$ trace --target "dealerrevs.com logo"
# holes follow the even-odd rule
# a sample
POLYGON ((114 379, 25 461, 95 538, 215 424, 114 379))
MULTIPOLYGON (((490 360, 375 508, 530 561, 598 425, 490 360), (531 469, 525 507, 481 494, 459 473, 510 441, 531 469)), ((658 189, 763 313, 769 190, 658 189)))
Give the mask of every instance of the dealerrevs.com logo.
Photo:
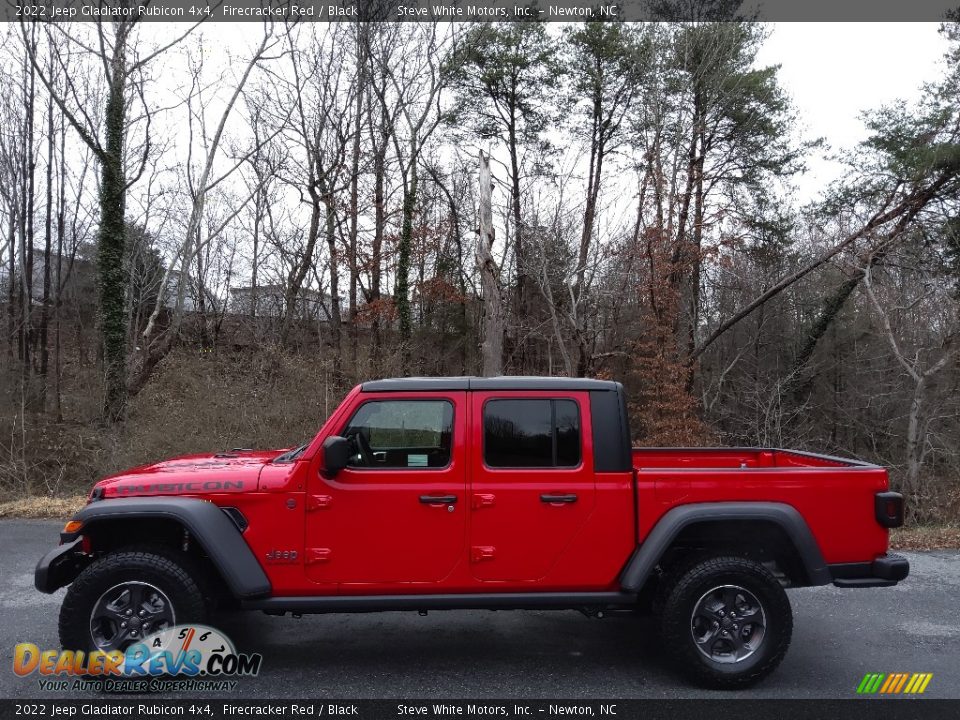
POLYGON ((220 630, 202 625, 177 625, 146 637, 122 650, 97 650, 89 652, 66 650, 42 650, 33 643, 19 643, 14 649, 13 672, 22 678, 37 674, 40 689, 44 691, 65 691, 82 690, 135 692, 154 691, 231 691, 237 686, 237 677, 250 677, 258 675, 262 662, 262 654, 237 653, 232 642, 220 630))
POLYGON ((865 695, 882 694, 880 695, 899 694, 911 695, 921 694, 925 692, 933 677, 933 673, 867 673, 863 678, 857 688, 857 694, 865 695))

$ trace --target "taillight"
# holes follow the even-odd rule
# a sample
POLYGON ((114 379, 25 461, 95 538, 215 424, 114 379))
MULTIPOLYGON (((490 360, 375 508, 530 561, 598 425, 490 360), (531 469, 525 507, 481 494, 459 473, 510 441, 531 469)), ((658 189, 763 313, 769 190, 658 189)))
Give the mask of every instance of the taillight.
POLYGON ((904 500, 902 494, 890 491, 876 493, 875 498, 875 516, 878 523, 884 527, 889 528, 893 528, 902 526, 904 521, 904 500))

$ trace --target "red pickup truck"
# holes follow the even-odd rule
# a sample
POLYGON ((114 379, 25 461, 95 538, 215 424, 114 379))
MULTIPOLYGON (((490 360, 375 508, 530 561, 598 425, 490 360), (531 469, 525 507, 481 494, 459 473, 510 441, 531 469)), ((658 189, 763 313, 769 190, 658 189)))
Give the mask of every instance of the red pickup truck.
POLYGON ((87 505, 64 527, 59 544, 37 564, 36 589, 48 593, 69 584, 58 623, 65 649, 122 649, 142 636, 177 624, 202 621, 210 610, 226 605, 273 614, 452 609, 576 609, 592 616, 648 608, 656 614, 666 650, 698 681, 716 687, 741 687, 765 677, 783 659, 792 634, 792 613, 784 588, 830 584, 852 588, 892 586, 909 574, 908 561, 888 552, 888 529, 903 523, 903 497, 889 490, 885 469, 853 460, 775 449, 632 449, 625 396, 620 383, 586 379, 506 378, 413 378, 367 382, 353 389, 312 440, 296 448, 266 452, 240 449, 141 466, 96 483, 87 505))

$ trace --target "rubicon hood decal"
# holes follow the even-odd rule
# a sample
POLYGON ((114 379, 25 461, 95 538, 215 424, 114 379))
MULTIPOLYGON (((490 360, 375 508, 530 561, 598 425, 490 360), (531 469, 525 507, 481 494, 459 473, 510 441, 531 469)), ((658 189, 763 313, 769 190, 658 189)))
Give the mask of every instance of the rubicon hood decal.
POLYGON ((213 481, 191 482, 135 484, 126 484, 120 483, 107 490, 107 495, 117 495, 121 496, 136 495, 169 494, 200 492, 227 492, 244 491, 245 482, 241 480, 236 481, 213 481))
POLYGON ((284 451, 283 450, 234 452, 211 455, 191 455, 174 458, 153 464, 137 467, 102 480, 95 486, 101 490, 103 498, 149 495, 170 495, 204 493, 232 493, 253 491, 257 489, 260 472, 265 465, 284 451))

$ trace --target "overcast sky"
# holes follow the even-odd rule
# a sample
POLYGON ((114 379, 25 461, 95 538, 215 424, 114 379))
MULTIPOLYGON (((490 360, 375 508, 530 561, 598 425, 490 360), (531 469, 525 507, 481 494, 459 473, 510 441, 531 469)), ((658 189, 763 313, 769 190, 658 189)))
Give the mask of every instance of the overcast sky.
MULTIPOLYGON (((835 152, 853 147, 867 135, 859 116, 861 112, 900 100, 916 100, 923 84, 943 77, 942 59, 948 45, 940 37, 937 23, 771 23, 771 36, 761 49, 758 65, 780 65, 780 82, 791 96, 799 116, 803 138, 823 137, 835 152)), ((234 87, 230 77, 243 71, 243 62, 263 31, 259 23, 214 23, 203 27, 204 46, 213 76, 222 71, 225 79, 220 89, 224 94, 234 87)), ((808 157, 809 172, 795 181, 799 203, 815 200, 842 171, 842 165, 822 157, 808 157)), ((610 202, 601 224, 613 233, 633 216, 630 202, 610 202)), ((626 199, 634 197, 634 177, 625 175, 619 178, 625 185, 619 187, 612 167, 608 195, 626 199)), ((169 72, 161 73, 161 84, 181 85, 187 76, 170 63, 169 72)), ((177 125, 170 153, 183 153, 182 125, 177 125)), ((243 133, 242 123, 235 112, 227 132, 243 133)), ((214 100, 207 120, 213 122, 219 111, 214 100)), ((495 195, 495 202, 506 202, 503 186, 495 195)), ((182 26, 165 26, 164 30, 182 32, 182 26)), ((495 167, 495 175, 503 174, 495 167)))
MULTIPOLYGON (((938 34, 939 23, 777 23, 772 25, 772 35, 764 46, 758 59, 762 65, 781 64, 780 76, 782 84, 791 94, 808 137, 824 137, 834 150, 849 148, 866 137, 866 130, 858 116, 861 111, 902 100, 916 100, 923 83, 936 80, 943 72, 942 60, 948 44, 938 34)), ((798 191, 802 200, 813 199, 840 171, 839 165, 823 159, 809 161, 810 172, 799 181, 798 191)))
MULTIPOLYGON (((916 100, 923 83, 937 80, 942 74, 942 60, 948 46, 938 33, 939 23, 814 23, 783 22, 769 24, 772 35, 760 50, 759 65, 780 64, 780 80, 791 96, 799 113, 804 136, 810 138, 823 137, 834 151, 852 147, 867 134, 858 114, 863 111, 900 100, 916 100)), ((212 23, 204 27, 204 34, 212 40, 213 60, 223 59, 217 49, 244 57, 244 47, 255 44, 261 32, 260 23, 212 23)), ((842 171, 838 163, 810 158, 810 173, 799 181, 800 200, 810 200, 842 171)))

